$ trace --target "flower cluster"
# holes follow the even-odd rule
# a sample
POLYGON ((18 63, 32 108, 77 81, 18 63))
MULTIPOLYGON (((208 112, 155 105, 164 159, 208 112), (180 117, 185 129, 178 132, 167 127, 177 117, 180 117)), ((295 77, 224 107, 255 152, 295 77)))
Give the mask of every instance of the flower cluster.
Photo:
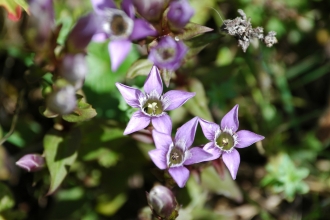
MULTIPOLYGON (((195 93, 182 90, 171 90, 163 93, 163 86, 162 73, 169 71, 174 74, 183 64, 189 49, 183 41, 211 30, 199 25, 196 32, 190 30, 196 25, 189 22, 195 12, 186 0, 123 0, 119 8, 113 0, 91 0, 93 12, 81 17, 68 34, 64 44, 59 47, 57 41, 61 26, 56 26, 52 1, 30 0, 31 18, 26 32, 27 44, 36 51, 35 62, 43 72, 51 72, 53 82, 46 85, 44 91, 46 110, 42 113, 47 117, 54 117, 61 116, 63 120, 70 122, 78 122, 90 119, 96 115, 77 93, 82 87, 88 71, 86 63, 86 48, 91 41, 102 42, 107 40, 112 72, 117 71, 131 50, 133 43, 145 46, 148 55, 148 59, 152 66, 143 86, 143 91, 117 82, 115 85, 128 105, 137 109, 131 117, 123 135, 128 135, 146 128, 150 130, 156 148, 148 152, 153 163, 161 170, 165 170, 165 174, 169 174, 179 187, 184 187, 190 175, 190 171, 196 168, 193 164, 222 159, 234 180, 236 178, 241 156, 236 149, 245 148, 265 138, 261 135, 245 130, 238 131, 238 105, 234 106, 222 119, 220 125, 198 117, 194 117, 177 129, 174 138, 172 138, 172 121, 167 112, 179 108, 195 96, 195 93), (195 133, 199 124, 205 136, 210 141, 202 146, 194 146, 195 133), (34 30, 32 26, 37 27, 37 34, 34 30)), ((261 27, 253 28, 243 11, 239 10, 241 16, 233 20, 225 20, 222 29, 228 34, 236 37, 245 52, 252 38, 263 40, 268 48, 276 43, 276 33, 271 31, 265 38, 261 27)), ((176 209, 176 202, 170 195, 167 207, 159 207, 158 194, 166 194, 167 189, 160 187, 151 192, 148 200, 154 212, 163 218, 170 216, 176 209)), ((16 164, 29 171, 36 171, 45 166, 45 158, 37 154, 23 156, 16 164)))

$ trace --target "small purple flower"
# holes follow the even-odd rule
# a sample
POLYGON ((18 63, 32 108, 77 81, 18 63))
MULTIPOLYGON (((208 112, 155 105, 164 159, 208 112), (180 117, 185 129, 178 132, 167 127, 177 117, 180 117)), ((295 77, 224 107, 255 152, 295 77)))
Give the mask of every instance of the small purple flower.
POLYGON ((171 28, 177 31, 185 27, 186 25, 194 14, 194 10, 190 5, 187 0, 173 0, 170 4, 168 13, 167 15, 169 23, 171 28))
POLYGON ((156 46, 150 50, 149 58, 158 68, 162 69, 173 70, 173 71, 179 68, 181 64, 181 62, 188 50, 184 43, 181 41, 175 41, 172 37, 168 36, 161 38, 157 46, 156 46))
POLYGON ((198 117, 195 117, 183 125, 178 129, 173 142, 170 134, 165 134, 160 132, 156 130, 153 130, 153 136, 156 148, 157 149, 149 151, 149 155, 157 167, 162 170, 167 169, 169 173, 176 182, 180 188, 184 187, 189 177, 189 170, 183 165, 189 165, 202 162, 204 161, 208 161, 212 159, 212 154, 205 151, 201 148, 197 147, 190 148, 194 140, 195 135, 198 123, 198 117))
POLYGON ((99 24, 98 23, 99 28, 98 33, 94 34, 93 40, 101 42, 106 40, 110 38, 110 42, 108 48, 111 60, 112 66, 112 71, 116 71, 121 64, 124 60, 130 51, 132 45, 131 41, 142 39, 148 36, 153 36, 157 35, 156 30, 152 28, 152 26, 143 19, 136 19, 134 16, 135 12, 133 7, 132 0, 123 0, 122 5, 122 10, 117 9, 113 1, 111 0, 91 0, 93 6, 95 11, 100 17, 99 24))
POLYGON ((28 154, 20 158, 16 163, 16 165, 28 171, 29 172, 33 172, 41 170, 44 166, 45 165, 45 161, 44 159, 41 155, 37 154, 28 154))
POLYGON ((154 65, 145 82, 144 87, 144 93, 137 89, 124 85, 120 83, 115 83, 118 89, 129 106, 140 109, 134 113, 127 126, 123 134, 126 135, 142 129, 148 126, 151 122, 154 128, 159 131, 165 133, 170 134, 172 127, 171 120, 165 111, 173 110, 183 105, 184 103, 195 95, 195 93, 188 92, 176 90, 169 91, 162 95, 163 90, 163 86, 161 78, 158 69, 154 65))
POLYGON ((213 154, 212 160, 219 158, 222 154, 223 161, 229 170, 233 179, 236 179, 237 172, 240 162, 240 156, 238 152, 235 148, 244 148, 249 146, 256 142, 260 141, 265 138, 262 136, 246 130, 242 130, 237 132, 239 124, 238 117, 238 104, 225 115, 221 121, 220 126, 218 124, 201 119, 200 120, 200 124, 202 128, 204 134, 207 139, 211 141, 205 145, 203 149, 209 153, 213 154))

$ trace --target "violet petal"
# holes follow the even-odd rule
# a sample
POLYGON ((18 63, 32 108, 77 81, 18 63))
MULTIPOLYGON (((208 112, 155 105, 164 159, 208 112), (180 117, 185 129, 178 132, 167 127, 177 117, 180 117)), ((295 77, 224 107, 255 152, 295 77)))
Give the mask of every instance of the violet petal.
POLYGON ((173 143, 172 140, 171 136, 168 134, 163 133, 156 131, 158 130, 153 130, 152 133, 153 138, 155 145, 157 149, 168 150, 170 145, 173 143))
POLYGON ((131 49, 132 44, 130 41, 126 40, 114 40, 110 42, 109 43, 108 48, 110 56, 111 62, 111 67, 113 72, 115 72, 125 59, 130 51, 131 49))
POLYGON ((121 4, 121 7, 124 12, 132 19, 134 18, 135 12, 134 6, 132 0, 123 0, 121 4))
POLYGON ((222 156, 223 161, 227 167, 233 179, 236 179, 236 177, 240 162, 240 156, 237 150, 235 149, 233 149, 230 153, 226 153, 224 152, 222 156))
POLYGON ((135 41, 133 40, 138 40, 143 39, 149 36, 157 36, 157 32, 149 23, 142 19, 135 19, 134 21, 134 25, 133 30, 130 36, 130 40, 135 41))
POLYGON ((190 120, 180 127, 180 129, 179 127, 175 136, 175 142, 181 140, 185 141, 186 145, 186 149, 191 146, 194 140, 197 127, 198 123, 198 117, 194 117, 194 118, 190 120))
POLYGON ((237 105, 236 105, 222 118, 221 123, 221 128, 222 130, 226 128, 232 129, 233 132, 236 132, 238 128, 239 124, 238 117, 238 110, 239 106, 237 105))
POLYGON ((145 114, 140 111, 136 111, 132 116, 123 134, 126 135, 137 131, 143 129, 149 125, 150 123, 150 117, 146 116, 145 114))
POLYGON ((201 148, 197 147, 194 147, 190 149, 189 148, 190 158, 186 159, 184 163, 184 165, 189 165, 202 162, 205 161, 210 161, 213 156, 213 155, 205 151, 201 148))
POLYGON ((138 108, 140 104, 139 101, 139 97, 143 96, 143 93, 139 90, 138 89, 127 86, 120 83, 116 83, 116 86, 125 100, 127 104, 131 106, 131 107, 138 108))
POLYGON ((101 14, 102 14, 105 9, 110 8, 117 8, 114 2, 112 1, 114 0, 91 0, 92 5, 96 13, 101 14))
POLYGON ((109 38, 108 34, 107 34, 103 32, 99 32, 101 33, 97 33, 93 35, 92 40, 92 41, 101 43, 105 41, 109 38))
POLYGON ((162 170, 167 168, 166 159, 166 154, 167 152, 161 149, 155 149, 148 152, 148 153, 151 159, 158 168, 162 170))
POLYGON ((184 187, 189 177, 189 171, 186 167, 182 166, 178 167, 169 168, 169 170, 168 170, 173 179, 174 179, 180 188, 184 187))
POLYGON ((244 130, 242 130, 237 132, 237 136, 238 144, 236 144, 235 148, 244 148, 249 146, 259 141, 264 139, 264 137, 260 135, 254 133, 250 131, 244 130))
POLYGON ((163 90, 163 86, 159 71, 158 72, 158 68, 155 66, 153 66, 146 80, 144 85, 144 89, 145 93, 149 94, 150 93, 154 90, 156 90, 159 95, 161 95, 163 90))
POLYGON ((203 148, 203 150, 213 155, 209 160, 213 160, 217 159, 221 156, 222 152, 219 148, 214 145, 214 142, 210 142, 206 144, 203 148))
POLYGON ((199 121, 200 124, 205 137, 209 140, 212 141, 216 140, 215 139, 216 132, 220 129, 220 126, 218 124, 211 122, 208 121, 200 118, 199 121))
POLYGON ((164 110, 164 111, 173 110, 181 106, 187 101, 191 98, 195 96, 195 93, 193 92, 189 92, 177 90, 172 90, 165 93, 163 97, 168 100, 170 104, 164 110))
POLYGON ((172 122, 170 116, 166 114, 163 115, 159 117, 152 117, 151 121, 153 126, 155 129, 156 130, 162 133, 164 133, 170 135, 171 135, 172 126, 172 122))

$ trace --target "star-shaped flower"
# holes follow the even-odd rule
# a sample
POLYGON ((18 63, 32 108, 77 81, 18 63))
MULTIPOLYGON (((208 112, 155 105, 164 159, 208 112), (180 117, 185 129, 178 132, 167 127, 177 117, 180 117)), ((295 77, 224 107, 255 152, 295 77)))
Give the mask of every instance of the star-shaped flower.
POLYGON ((154 65, 145 82, 144 87, 144 93, 137 89, 124 85, 120 83, 115 83, 118 89, 127 103, 129 105, 135 108, 139 108, 139 110, 134 113, 129 122, 124 132, 125 135, 129 134, 142 129, 148 126, 151 122, 154 128, 159 131, 168 134, 170 134, 172 127, 171 120, 165 111, 173 110, 183 105, 184 103, 195 95, 195 93, 188 92, 184 91, 174 90, 169 91, 162 95, 163 90, 163 86, 161 78, 158 69, 154 65))
POLYGON ((102 42, 110 38, 111 40, 108 46, 108 48, 111 60, 112 71, 116 71, 121 64, 124 60, 130 51, 132 45, 131 41, 138 40, 142 39, 148 36, 153 36, 157 35, 156 30, 152 28, 152 26, 143 19, 137 19, 134 17, 135 11, 131 0, 123 0, 122 4, 121 6, 123 10, 118 10, 115 4, 112 0, 91 0, 94 10, 100 17, 98 26, 100 26, 98 33, 95 34, 93 38, 94 41, 102 42))
POLYGON ((208 153, 201 148, 195 147, 190 148, 194 140, 195 135, 198 122, 198 117, 195 117, 183 125, 178 129, 173 142, 170 134, 165 134, 160 132, 156 130, 153 130, 153 136, 156 148, 156 149, 149 151, 149 155, 157 167, 162 170, 167 169, 169 173, 176 182, 180 188, 184 187, 189 177, 189 170, 184 166, 211 160, 212 160, 212 154, 208 153))
POLYGON ((264 139, 264 137, 247 130, 242 130, 237 132, 239 124, 238 117, 238 104, 225 115, 221 121, 220 126, 218 124, 201 119, 200 120, 200 124, 202 128, 204 134, 207 139, 211 141, 205 145, 203 149, 209 153, 213 154, 213 160, 218 158, 222 155, 223 161, 229 170, 233 179, 236 179, 237 172, 240 162, 240 156, 236 148, 244 148, 249 146, 256 142, 264 139))

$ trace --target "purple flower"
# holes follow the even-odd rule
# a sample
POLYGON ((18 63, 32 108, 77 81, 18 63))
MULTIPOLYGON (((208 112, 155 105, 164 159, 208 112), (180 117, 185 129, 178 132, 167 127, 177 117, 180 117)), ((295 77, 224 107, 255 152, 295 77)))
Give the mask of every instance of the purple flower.
POLYGON ((172 37, 168 36, 161 38, 157 46, 156 46, 150 50, 149 58, 157 67, 162 69, 173 70, 173 71, 179 68, 181 64, 181 62, 188 50, 184 43, 181 41, 175 41, 172 37))
POLYGON ((223 161, 229 170, 233 179, 236 179, 237 172, 240 162, 240 156, 238 152, 235 148, 243 148, 247 147, 256 142, 264 139, 264 137, 262 136, 246 130, 237 131, 239 125, 238 116, 238 104, 225 115, 221 121, 220 126, 218 124, 201 119, 200 120, 200 124, 202 128, 204 134, 207 139, 211 141, 205 145, 203 149, 209 153, 213 154, 212 160, 219 158, 222 154, 223 161))
POLYGON ((28 171, 29 172, 33 172, 38 171, 43 168, 45 164, 45 160, 44 159, 41 155, 37 154, 28 154, 20 158, 16 163, 16 165, 28 171))
POLYGON ((169 173, 176 182, 180 188, 184 187, 189 177, 189 170, 183 165, 189 165, 202 162, 207 161, 212 159, 212 154, 208 153, 201 148, 197 147, 190 148, 194 140, 195 135, 198 122, 198 117, 195 117, 180 127, 177 131, 173 142, 170 135, 162 133, 156 130, 153 130, 153 136, 156 148, 157 149, 149 151, 149 155, 157 167, 162 170, 167 169, 169 173))
POLYGON ((179 30, 185 27, 187 23, 188 23, 190 19, 194 14, 194 10, 189 4, 187 0, 173 0, 170 4, 168 13, 167 15, 169 23, 171 28, 178 31, 179 30))
POLYGON ((130 51, 132 45, 131 41, 142 39, 148 36, 153 36, 157 34, 156 30, 153 29, 149 23, 144 20, 140 19, 136 19, 134 16, 135 11, 131 0, 124 0, 122 3, 122 7, 123 11, 116 8, 115 3, 111 0, 91 0, 93 6, 95 11, 100 17, 99 24, 98 23, 99 28, 98 33, 94 34, 93 40, 101 42, 106 40, 110 38, 111 40, 108 46, 110 56, 112 65, 112 71, 116 71, 121 64, 124 60, 130 51))
POLYGON ((162 95, 163 90, 163 86, 161 78, 158 69, 154 65, 145 82, 144 87, 144 93, 137 89, 124 85, 120 83, 115 83, 118 89, 127 103, 129 105, 135 108, 139 108, 139 110, 134 113, 127 126, 124 132, 125 135, 129 134, 142 129, 148 126, 151 122, 154 128, 159 131, 165 133, 170 134, 172 127, 171 120, 165 111, 173 110, 181 106, 189 99, 193 97, 195 93, 188 92, 176 90, 169 91, 162 95))

